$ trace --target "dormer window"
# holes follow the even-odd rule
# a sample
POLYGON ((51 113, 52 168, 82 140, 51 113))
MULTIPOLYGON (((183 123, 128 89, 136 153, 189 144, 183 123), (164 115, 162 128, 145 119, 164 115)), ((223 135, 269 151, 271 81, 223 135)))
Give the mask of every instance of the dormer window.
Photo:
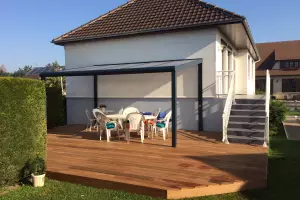
POLYGON ((299 69, 300 67, 300 61, 280 61, 281 69, 299 69))

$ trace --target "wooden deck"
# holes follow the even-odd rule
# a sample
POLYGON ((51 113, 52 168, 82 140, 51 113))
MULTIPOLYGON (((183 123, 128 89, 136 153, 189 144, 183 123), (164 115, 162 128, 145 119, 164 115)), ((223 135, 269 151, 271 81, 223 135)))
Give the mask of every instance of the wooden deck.
POLYGON ((105 139, 100 142, 96 132, 88 132, 84 131, 85 127, 81 125, 72 125, 48 130, 47 171, 47 176, 54 179, 96 187, 114 189, 158 197, 171 199, 228 193, 249 189, 266 187, 267 181, 267 149, 260 146, 253 146, 237 144, 233 144, 227 145, 220 142, 220 133, 191 132, 185 131, 178 131, 178 148, 171 148, 171 138, 164 141, 159 137, 152 140, 147 138, 144 144, 141 144, 137 136, 132 136, 132 140, 129 144, 123 140, 114 139, 108 144, 105 139))

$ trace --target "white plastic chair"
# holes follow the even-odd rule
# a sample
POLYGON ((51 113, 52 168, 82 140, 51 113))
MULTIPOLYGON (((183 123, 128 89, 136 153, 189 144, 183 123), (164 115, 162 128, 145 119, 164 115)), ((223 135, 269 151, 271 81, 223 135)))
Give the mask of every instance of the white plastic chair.
MULTIPOLYGON (((122 131, 123 129, 123 120, 121 119, 119 119, 117 120, 119 125, 122 131)), ((118 114, 123 114, 123 110, 124 111, 123 107, 119 110, 118 114)))
POLYGON ((90 131, 91 131, 92 127, 96 125, 96 119, 91 118, 91 117, 90 113, 88 109, 85 109, 86 115, 88 119, 87 129, 86 127, 86 129, 90 131))
MULTIPOLYGON (((156 126, 157 118, 161 110, 161 108, 157 109, 153 114, 153 116, 156 118, 154 120, 150 120, 148 121, 147 125, 148 123, 148 133, 150 129, 151 131, 152 137, 153 139, 153 136, 154 128, 152 127, 156 126), (153 121, 153 123, 150 123, 149 121, 153 121)), ((149 135, 148 136, 149 138, 149 135)))
POLYGON ((126 118, 125 131, 126 139, 129 144, 130 138, 130 132, 136 132, 140 134, 141 138, 141 143, 145 142, 144 141, 144 120, 145 120, 144 116, 140 113, 129 113, 126 118))
POLYGON ((127 116, 128 114, 133 113, 139 113, 139 110, 136 108, 132 107, 128 107, 123 110, 123 115, 127 116))
POLYGON ((102 138, 102 131, 105 130, 106 130, 107 140, 107 142, 110 142, 111 132, 111 130, 116 130, 118 134, 119 140, 120 140, 119 130, 118 123, 115 121, 110 121, 102 111, 98 109, 94 109, 93 112, 93 113, 97 120, 97 123, 100 129, 100 141, 102 138), (108 124, 111 123, 114 125, 114 128, 110 128, 109 129, 108 124))
POLYGON ((160 131, 162 131, 163 135, 163 140, 167 139, 166 138, 166 133, 168 137, 168 128, 170 119, 172 115, 172 111, 169 111, 163 120, 157 120, 156 124, 157 125, 153 127, 154 131, 155 131, 155 135, 157 135, 157 130, 160 131), (158 127, 158 124, 164 124, 164 127, 158 127))

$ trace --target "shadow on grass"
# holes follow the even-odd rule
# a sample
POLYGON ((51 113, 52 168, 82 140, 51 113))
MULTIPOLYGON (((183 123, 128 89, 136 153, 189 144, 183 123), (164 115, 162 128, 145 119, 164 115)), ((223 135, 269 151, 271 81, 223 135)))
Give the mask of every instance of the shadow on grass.
POLYGON ((300 199, 300 141, 288 141, 282 133, 278 136, 273 136, 271 139, 269 158, 268 177, 268 188, 264 190, 260 190, 246 191, 240 194, 249 199, 268 199, 272 200, 277 199, 300 199))

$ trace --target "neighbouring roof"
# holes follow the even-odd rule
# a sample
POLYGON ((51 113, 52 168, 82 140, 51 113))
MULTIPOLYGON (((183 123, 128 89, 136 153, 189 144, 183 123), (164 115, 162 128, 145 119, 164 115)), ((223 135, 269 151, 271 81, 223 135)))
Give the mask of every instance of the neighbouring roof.
MULTIPOLYGON (((32 78, 35 79, 40 78, 40 74, 44 72, 53 72, 53 68, 51 66, 48 66, 44 67, 36 67, 34 68, 24 76, 28 78, 32 78)), ((64 69, 64 66, 60 66, 61 69, 64 69)))
POLYGON ((294 41, 285 41, 279 42, 261 43, 257 43, 256 45, 258 49, 261 58, 260 62, 257 63, 256 66, 257 69, 262 68, 266 69, 267 68, 274 67, 272 66, 262 66, 265 65, 270 65, 274 64, 275 61, 286 60, 300 59, 300 40, 296 40, 294 41), (271 62, 267 60, 271 60, 273 62, 271 62))
MULTIPOLYGON (((200 0, 131 0, 125 4, 69 32, 53 40, 52 43, 63 45, 64 43, 87 40, 105 38, 119 36, 129 35, 166 30, 171 30, 183 28, 198 27, 202 27, 212 25, 217 25, 233 23, 242 23, 247 24, 245 18, 234 13, 204 2, 200 0)), ((250 30, 246 30, 250 36, 251 37, 250 30)))
MULTIPOLYGON (((270 74, 270 76, 299 76, 300 74, 300 69, 290 70, 285 70, 275 69, 273 70, 269 70, 270 74)), ((256 77, 266 77, 266 70, 256 70, 256 77)))

